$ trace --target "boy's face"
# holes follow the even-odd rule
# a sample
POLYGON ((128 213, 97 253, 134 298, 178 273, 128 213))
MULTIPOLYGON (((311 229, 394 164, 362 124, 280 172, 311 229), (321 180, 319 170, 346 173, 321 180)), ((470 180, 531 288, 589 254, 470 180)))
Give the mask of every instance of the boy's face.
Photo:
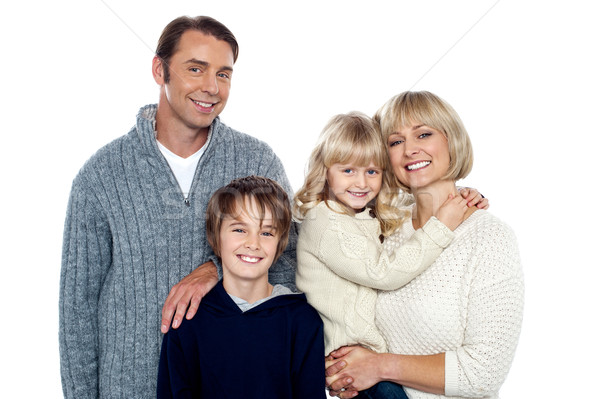
POLYGON ((262 280, 268 284, 268 271, 275 257, 280 236, 273 223, 271 212, 265 209, 264 219, 259 218, 259 213, 254 201, 245 201, 245 210, 238 206, 239 215, 235 217, 228 216, 222 222, 220 232, 220 254, 222 263, 224 279, 250 282, 262 280))

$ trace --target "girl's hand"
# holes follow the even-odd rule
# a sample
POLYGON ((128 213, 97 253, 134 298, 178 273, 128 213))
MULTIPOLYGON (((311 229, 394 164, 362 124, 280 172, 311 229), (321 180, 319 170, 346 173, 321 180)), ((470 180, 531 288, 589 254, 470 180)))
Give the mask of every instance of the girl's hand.
POLYGON ((446 225, 449 229, 453 231, 461 224, 465 217, 465 214, 469 208, 465 199, 459 195, 455 196, 450 194, 448 198, 435 214, 436 218, 446 225))
POLYGON ((459 188, 459 192, 463 198, 467 201, 469 207, 475 206, 479 209, 483 209, 487 210, 489 207, 489 200, 485 198, 482 194, 479 193, 477 189, 466 187, 459 188))

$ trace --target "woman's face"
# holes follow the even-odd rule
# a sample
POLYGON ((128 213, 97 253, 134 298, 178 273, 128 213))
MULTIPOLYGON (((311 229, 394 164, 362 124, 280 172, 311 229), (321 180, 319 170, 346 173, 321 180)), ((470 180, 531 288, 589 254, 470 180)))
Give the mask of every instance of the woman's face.
POLYGON ((442 179, 449 170, 450 162, 450 157, 447 139, 443 133, 426 125, 420 124, 412 124, 401 128, 388 137, 388 152, 393 171, 399 181, 414 191, 428 186, 442 179))

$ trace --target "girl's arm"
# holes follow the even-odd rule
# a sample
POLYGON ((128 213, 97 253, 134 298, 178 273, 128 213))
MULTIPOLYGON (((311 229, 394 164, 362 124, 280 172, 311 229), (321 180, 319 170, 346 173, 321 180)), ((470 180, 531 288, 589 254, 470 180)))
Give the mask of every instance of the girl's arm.
POLYGON ((374 220, 362 220, 343 215, 337 215, 343 218, 344 223, 332 222, 324 233, 320 242, 319 254, 320 260, 335 273, 341 277, 362 286, 383 290, 389 290, 398 289, 413 279, 430 266, 453 239, 454 233, 440 221, 433 217, 405 243, 399 247, 390 255, 385 252, 379 240, 377 228, 373 229, 369 224, 378 226, 378 222, 374 220))

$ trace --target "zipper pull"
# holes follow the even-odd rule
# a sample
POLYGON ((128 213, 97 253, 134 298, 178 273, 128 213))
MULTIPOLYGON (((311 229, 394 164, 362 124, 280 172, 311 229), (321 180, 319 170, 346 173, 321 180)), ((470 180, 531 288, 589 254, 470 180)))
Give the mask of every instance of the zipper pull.
POLYGON ((188 198, 185 198, 184 201, 185 205, 189 207, 190 206, 190 202, 188 198))

